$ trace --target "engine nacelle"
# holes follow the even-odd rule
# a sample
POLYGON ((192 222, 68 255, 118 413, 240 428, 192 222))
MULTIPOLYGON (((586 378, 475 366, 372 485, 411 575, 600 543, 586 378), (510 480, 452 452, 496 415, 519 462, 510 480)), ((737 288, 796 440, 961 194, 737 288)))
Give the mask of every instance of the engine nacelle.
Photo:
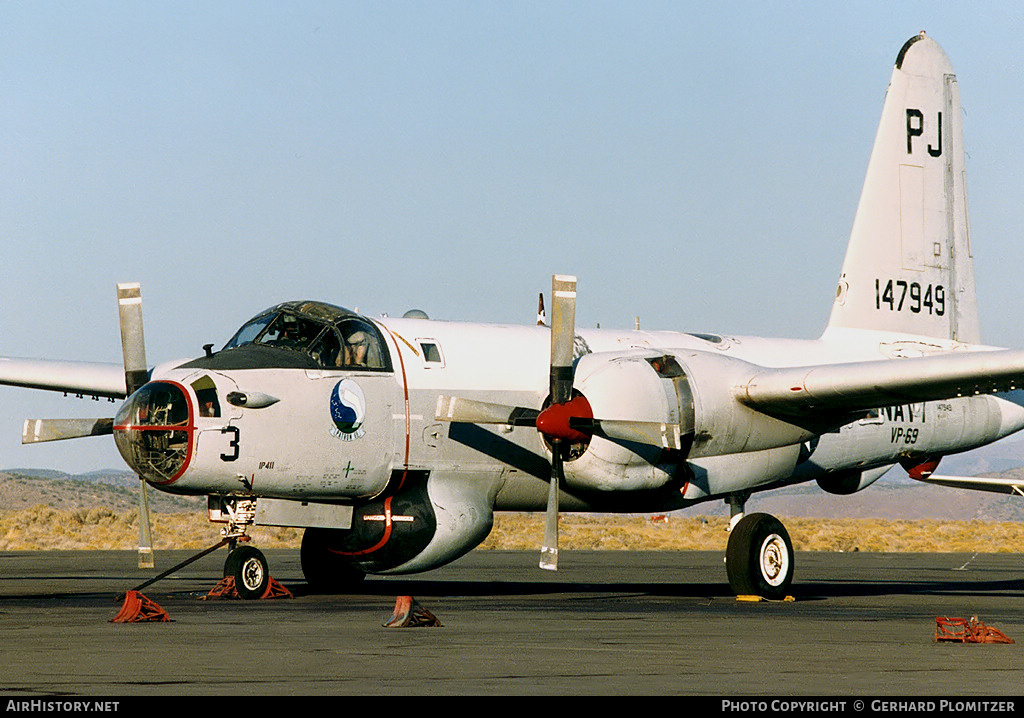
POLYGON ((578 458, 565 464, 566 481, 573 487, 606 491, 655 489, 682 478, 687 472, 679 470, 687 459, 744 453, 795 445, 816 436, 813 432, 753 410, 736 400, 732 389, 749 380, 759 367, 730 357, 698 351, 668 354, 645 350, 589 354, 580 358, 575 371, 574 389, 586 396, 595 418, 639 423, 649 432, 644 441, 595 435, 578 458), (664 425, 659 437, 657 425, 664 425))
POLYGON ((666 425, 673 435, 671 441, 651 443, 593 436, 582 455, 564 465, 567 483, 584 488, 602 490, 640 490, 660 487, 672 480, 687 452, 693 436, 693 403, 686 377, 677 363, 667 366, 670 357, 650 352, 623 353, 586 355, 579 360, 575 373, 574 388, 587 398, 595 417, 666 425), (670 448, 677 443, 682 449, 670 448))
POLYGON ((353 507, 351 527, 347 529, 320 529, 316 545, 302 560, 313 562, 326 567, 353 566, 366 573, 408 573, 430 570, 461 557, 485 539, 492 527, 494 498, 499 487, 498 476, 466 475, 417 472, 408 472, 405 484, 395 494, 353 507), (321 556, 309 555, 315 551, 321 556))
POLYGON ((826 474, 817 478, 816 481, 820 488, 828 493, 836 495, 850 495, 868 487, 890 470, 891 464, 886 466, 865 470, 853 469, 837 471, 826 474))

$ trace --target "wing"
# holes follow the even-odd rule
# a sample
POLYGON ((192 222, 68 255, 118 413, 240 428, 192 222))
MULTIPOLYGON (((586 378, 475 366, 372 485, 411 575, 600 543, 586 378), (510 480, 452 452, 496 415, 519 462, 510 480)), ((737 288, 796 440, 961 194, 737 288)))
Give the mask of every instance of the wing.
POLYGON ((122 364, 9 358, 0 356, 0 385, 6 385, 110 398, 124 398, 126 394, 125 370, 122 364))
POLYGON ((921 402, 1008 391, 1024 386, 1024 350, 993 350, 989 351, 959 352, 934 356, 762 370, 736 391, 739 401, 767 414, 809 418, 817 413, 862 411, 889 405, 921 402))

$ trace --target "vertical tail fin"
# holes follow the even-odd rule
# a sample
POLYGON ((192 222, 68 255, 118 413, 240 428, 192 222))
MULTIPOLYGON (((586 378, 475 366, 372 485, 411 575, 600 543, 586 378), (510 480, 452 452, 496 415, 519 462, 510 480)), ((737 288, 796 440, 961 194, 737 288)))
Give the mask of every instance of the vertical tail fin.
POLYGON ((969 239, 961 108, 956 78, 947 56, 937 43, 922 34, 912 37, 899 52, 888 89, 828 326, 887 331, 979 344, 980 340, 973 264, 969 239))

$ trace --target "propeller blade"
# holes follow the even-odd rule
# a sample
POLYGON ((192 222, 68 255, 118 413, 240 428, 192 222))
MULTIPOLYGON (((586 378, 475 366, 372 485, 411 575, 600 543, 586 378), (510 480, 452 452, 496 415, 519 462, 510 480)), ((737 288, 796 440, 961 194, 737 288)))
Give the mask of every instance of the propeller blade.
POLYGON ((150 515, 146 482, 140 476, 139 513, 139 534, 138 565, 140 569, 155 567, 150 522, 150 515))
POLYGON ((575 336, 576 277, 562 275, 554 275, 552 281, 551 355, 550 393, 552 403, 560 404, 570 400, 572 393, 572 370, 575 336))
POLYGON ((544 536, 539 563, 540 568, 553 571, 557 571, 558 552, 559 490, 563 472, 560 441, 554 441, 552 452, 552 467, 546 511, 544 536))
POLYGON ((653 421, 594 419, 582 419, 570 418, 569 423, 570 427, 578 431, 595 435, 614 441, 620 441, 647 445, 676 450, 682 449, 682 436, 678 424, 653 421))
MULTIPOLYGON (((575 331, 576 277, 565 275, 553 275, 552 283, 550 390, 552 408, 566 404, 572 396, 575 331)), ((557 570, 558 548, 559 489, 563 479, 562 439, 552 436, 552 467, 546 512, 544 540, 541 551, 540 568, 548 570, 557 570)))
POLYGON ((27 444, 102 435, 109 435, 113 433, 113 419, 107 418, 98 419, 34 419, 26 420, 23 426, 22 444, 27 444))
POLYGON ((131 395, 148 380, 148 368, 146 360, 142 315, 141 288, 139 283, 117 284, 117 293, 127 395, 131 395))
MULTIPOLYGON (((146 360, 142 315, 141 288, 139 283, 117 284, 117 293, 127 396, 131 395, 149 380, 149 372, 146 360)), ((138 563, 139 568, 154 568, 154 563, 150 523, 150 516, 146 482, 140 475, 139 514, 139 540, 138 563)))
POLYGON ((434 418, 439 421, 448 421, 460 423, 497 424, 520 426, 535 426, 538 410, 522 407, 513 407, 505 405, 443 395, 439 395, 434 418))

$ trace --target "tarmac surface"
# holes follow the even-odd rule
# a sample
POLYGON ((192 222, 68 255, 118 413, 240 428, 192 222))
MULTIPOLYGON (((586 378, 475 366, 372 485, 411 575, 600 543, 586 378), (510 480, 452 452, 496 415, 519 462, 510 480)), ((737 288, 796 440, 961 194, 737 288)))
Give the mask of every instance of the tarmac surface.
POLYGON ((141 591, 168 613, 172 622, 112 623, 124 592, 189 556, 190 552, 157 552, 157 571, 140 572, 133 552, 99 551, 0 552, 0 707, 16 698, 49 696, 560 695, 680 695, 779 698, 799 696, 1020 696, 1024 689, 1024 556, 1017 554, 943 554, 797 553, 793 602, 740 602, 729 592, 721 554, 701 552, 562 552, 558 573, 541 571, 534 552, 477 551, 435 572, 407 577, 371 577, 352 595, 308 594, 295 550, 266 551, 272 575, 293 597, 258 601, 202 600, 221 578, 225 553, 222 549, 141 591), (935 642, 936 618, 976 616, 1016 641, 1012 646, 935 642), (384 628, 399 596, 410 595, 444 625, 437 627, 384 628))

